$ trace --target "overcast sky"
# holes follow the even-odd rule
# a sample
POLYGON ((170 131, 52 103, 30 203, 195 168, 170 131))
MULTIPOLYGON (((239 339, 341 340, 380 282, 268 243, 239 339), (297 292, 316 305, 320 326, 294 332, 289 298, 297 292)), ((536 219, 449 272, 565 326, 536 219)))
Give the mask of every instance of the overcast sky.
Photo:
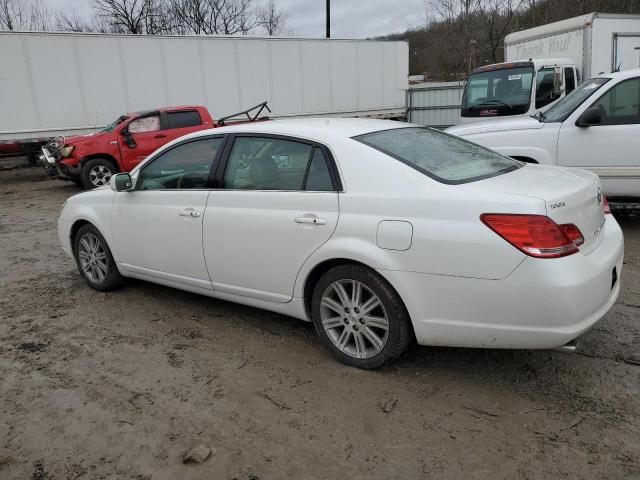
MULTIPOLYGON (((417 26, 423 23, 424 15, 424 0, 332 0, 332 37, 343 38, 363 38, 404 31, 409 27, 417 26)), ((325 19, 325 0, 276 0, 276 4, 287 14, 287 27, 295 36, 314 37, 324 37, 325 19)), ((69 11, 75 11, 84 15, 90 15, 91 0, 42 0, 43 4, 49 7, 69 11)))

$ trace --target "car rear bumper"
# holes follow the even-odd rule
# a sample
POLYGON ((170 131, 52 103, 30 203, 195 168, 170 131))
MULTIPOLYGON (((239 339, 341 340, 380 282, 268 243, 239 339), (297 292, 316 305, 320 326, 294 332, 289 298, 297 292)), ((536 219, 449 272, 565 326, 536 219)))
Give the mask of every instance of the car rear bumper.
POLYGON ((614 304, 619 294, 624 245, 622 231, 613 217, 607 214, 602 243, 587 255, 580 253, 558 259, 535 259, 528 256, 511 275, 501 280, 492 280, 381 270, 381 274, 393 284, 403 299, 411 317, 418 343, 426 345, 490 348, 557 348, 576 338, 600 320, 614 304))

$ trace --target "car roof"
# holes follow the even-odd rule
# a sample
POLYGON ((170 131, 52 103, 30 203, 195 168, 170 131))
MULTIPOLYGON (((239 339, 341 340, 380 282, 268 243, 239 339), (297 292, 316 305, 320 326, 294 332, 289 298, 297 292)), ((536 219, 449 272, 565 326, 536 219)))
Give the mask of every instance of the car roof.
POLYGON ((604 74, 593 75, 593 78, 604 78, 621 79, 625 79, 640 76, 640 67, 635 69, 627 70, 623 71, 604 74))
POLYGON ((244 123, 197 132, 190 137, 206 136, 214 133, 218 134, 237 133, 251 133, 296 136, 308 139, 326 140, 332 138, 349 138, 377 131, 419 126, 404 122, 385 120, 353 118, 306 118, 304 119, 279 119, 267 121, 244 123))

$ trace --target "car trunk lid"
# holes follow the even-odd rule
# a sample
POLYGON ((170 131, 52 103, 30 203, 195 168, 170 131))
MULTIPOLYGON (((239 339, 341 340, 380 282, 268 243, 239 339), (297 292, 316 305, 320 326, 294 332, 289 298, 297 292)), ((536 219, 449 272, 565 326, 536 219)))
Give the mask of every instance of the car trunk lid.
MULTIPOLYGON (((537 198, 545 202, 547 216, 559 225, 566 224, 572 224, 578 227, 584 239, 584 243, 579 247, 582 253, 587 254, 599 245, 604 222, 604 199, 597 176, 587 171, 560 167, 551 167, 529 164, 515 171, 488 179, 466 185, 474 189, 489 190, 537 198)), ((512 213, 511 212, 488 212, 486 213, 512 213)))

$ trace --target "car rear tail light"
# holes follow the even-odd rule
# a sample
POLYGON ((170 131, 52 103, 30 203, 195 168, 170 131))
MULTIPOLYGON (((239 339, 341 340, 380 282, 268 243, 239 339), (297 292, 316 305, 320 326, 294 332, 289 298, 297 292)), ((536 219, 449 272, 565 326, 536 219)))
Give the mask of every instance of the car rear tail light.
POLYGON ((606 197, 603 196, 603 202, 604 214, 612 214, 610 206, 608 201, 606 197))
POLYGON ((505 240, 529 256, 540 258, 557 258, 566 256, 579 252, 578 247, 575 240, 585 240, 576 225, 568 224, 560 226, 547 216, 541 215, 501 214, 483 214, 480 218, 484 224, 505 240))
POLYGON ((573 224, 563 224, 559 226, 560 228, 570 240, 572 240, 574 244, 578 247, 584 244, 584 238, 581 232, 577 226, 573 224))

